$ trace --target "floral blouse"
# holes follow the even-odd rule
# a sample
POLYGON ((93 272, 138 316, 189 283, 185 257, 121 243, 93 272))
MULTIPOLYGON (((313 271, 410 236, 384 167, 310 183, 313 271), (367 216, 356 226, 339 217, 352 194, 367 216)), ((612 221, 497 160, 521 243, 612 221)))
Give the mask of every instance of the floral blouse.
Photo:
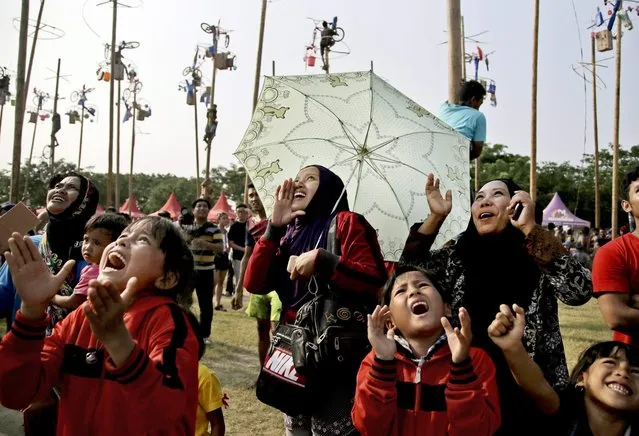
MULTIPOLYGON (((590 271, 569 255, 561 244, 557 242, 549 232, 538 226, 527 237, 525 242, 528 252, 535 259, 541 270, 539 281, 533 292, 529 306, 525 308, 526 318, 523 341, 525 347, 531 357, 541 368, 547 381, 557 390, 564 388, 568 383, 569 377, 559 323, 557 299, 568 305, 577 306, 585 304, 592 296, 592 284, 590 271)), ((412 229, 406 242, 400 263, 415 264, 436 272, 442 284, 452 290, 453 296, 452 307, 453 313, 457 313, 463 302, 466 289, 465 271, 459 254, 456 249, 459 236, 449 242, 441 249, 430 251, 436 235, 427 236, 417 232, 418 224, 412 229)))

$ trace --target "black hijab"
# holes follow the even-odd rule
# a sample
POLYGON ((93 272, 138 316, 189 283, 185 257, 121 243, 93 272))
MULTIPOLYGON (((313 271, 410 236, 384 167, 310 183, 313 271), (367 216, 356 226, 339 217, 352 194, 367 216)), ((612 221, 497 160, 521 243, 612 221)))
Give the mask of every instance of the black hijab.
POLYGON ((49 221, 45 229, 47 239, 50 249, 63 264, 68 259, 82 260, 81 248, 85 226, 88 220, 95 214, 99 199, 99 193, 94 183, 89 179, 74 172, 63 174, 57 174, 49 181, 49 190, 53 189, 57 183, 68 177, 77 177, 80 181, 80 189, 78 198, 65 209, 62 213, 55 215, 48 211, 49 221))
MULTIPOLYGON (((280 250, 284 258, 288 261, 288 257, 292 255, 299 255, 316 248, 327 248, 327 234, 332 221, 339 212, 349 210, 347 195, 344 189, 344 184, 341 178, 328 169, 318 165, 311 165, 319 170, 319 187, 305 210, 305 215, 298 217, 293 223, 289 224, 285 235, 281 242, 280 250)), ((298 280, 292 283, 287 273, 283 285, 286 290, 280 297, 291 302, 291 306, 296 306, 307 293, 308 281, 298 280)), ((285 307, 288 305, 283 300, 285 307)))
MULTIPOLYGON (((539 282, 540 272, 539 268, 526 249, 524 234, 510 223, 500 234, 479 235, 471 217, 468 227, 460 238, 456 247, 461 258, 464 269, 465 283, 464 295, 461 303, 468 311, 472 321, 473 345, 482 348, 488 353, 496 367, 496 376, 500 391, 500 397, 502 408, 502 426, 497 435, 511 435, 514 427, 521 427, 522 419, 530 429, 522 430, 521 435, 538 434, 538 425, 545 426, 545 421, 532 402, 519 388, 511 373, 502 351, 488 338, 487 329, 499 311, 500 304, 505 304, 511 307, 515 303, 527 310, 532 298, 532 294, 539 282)), ((521 188, 510 179, 495 179, 505 184, 511 197, 521 188)))

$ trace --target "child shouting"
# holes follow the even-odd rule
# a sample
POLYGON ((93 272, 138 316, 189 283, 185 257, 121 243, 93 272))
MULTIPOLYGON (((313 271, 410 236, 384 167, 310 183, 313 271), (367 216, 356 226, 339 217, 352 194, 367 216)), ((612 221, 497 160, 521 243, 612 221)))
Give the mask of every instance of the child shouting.
POLYGON ((418 434, 441 435, 492 435, 500 426, 500 410, 494 365, 484 351, 470 346, 471 338, 470 317, 464 308, 459 311, 460 328, 453 328, 446 317, 450 315, 449 294, 439 286, 427 271, 411 266, 399 266, 384 288, 382 307, 378 306, 368 318, 368 335, 373 349, 362 363, 357 378, 357 386, 352 415, 355 426, 363 435, 399 435, 418 434))
POLYGON ((82 269, 80 279, 74 290, 73 294, 68 296, 57 294, 52 298, 52 304, 67 310, 69 312, 74 310, 86 300, 90 280, 97 279, 99 272, 99 266, 104 248, 117 239, 129 223, 123 216, 116 214, 109 213, 93 217, 86 223, 82 246, 82 257, 89 264, 82 269))
POLYGON ((198 395, 198 342, 185 312, 178 304, 190 296, 189 282, 193 267, 193 258, 179 231, 168 220, 158 217, 149 217, 129 225, 115 242, 104 249, 98 279, 89 282, 88 300, 55 327, 52 335, 44 339, 48 320, 45 309, 73 267, 73 261, 68 261, 57 275, 51 275, 31 240, 16 233, 9 240, 10 253, 5 253, 17 290, 22 300, 21 308, 11 329, 0 343, 0 403, 9 408, 22 409, 46 396, 53 386, 60 387, 61 395, 58 412, 57 436, 84 435, 194 435, 198 395))

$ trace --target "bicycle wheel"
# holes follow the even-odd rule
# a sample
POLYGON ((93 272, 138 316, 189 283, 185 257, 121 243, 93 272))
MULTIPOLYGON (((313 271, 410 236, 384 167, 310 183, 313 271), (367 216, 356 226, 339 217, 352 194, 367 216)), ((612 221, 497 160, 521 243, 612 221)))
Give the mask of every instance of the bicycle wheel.
POLYGON ((201 29, 206 33, 210 34, 214 32, 215 28, 215 26, 212 26, 207 23, 201 23, 201 29))
POLYGON ((137 41, 132 41, 124 44, 122 48, 129 49, 135 49, 139 47, 140 45, 141 44, 137 41))
POLYGON ((73 91, 70 97, 71 101, 75 103, 76 102, 78 101, 80 97, 80 93, 77 91, 73 91))
POLYGON ((192 71, 193 75, 199 79, 203 78, 202 77, 202 73, 200 69, 198 68, 197 68, 192 71))
POLYGON ((194 70, 190 67, 186 67, 183 71, 183 76, 189 76, 193 71, 194 70))
POLYGON ((225 37, 225 48, 228 48, 230 43, 230 35, 226 34, 225 37))
POLYGON ((334 33, 333 38, 335 42, 339 42, 343 40, 345 36, 345 32, 344 31, 341 27, 337 27, 334 31, 334 33))
POLYGON ((126 88, 122 93, 122 100, 126 102, 130 97, 131 96, 131 92, 130 89, 126 88))

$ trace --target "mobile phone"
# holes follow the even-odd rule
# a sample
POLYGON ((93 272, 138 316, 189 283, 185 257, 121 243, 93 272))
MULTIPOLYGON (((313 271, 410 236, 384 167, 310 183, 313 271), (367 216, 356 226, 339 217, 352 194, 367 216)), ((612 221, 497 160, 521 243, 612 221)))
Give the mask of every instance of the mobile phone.
POLYGON ((514 211, 512 218, 512 220, 517 221, 519 218, 524 208, 523 204, 521 202, 517 202, 515 206, 514 211))

